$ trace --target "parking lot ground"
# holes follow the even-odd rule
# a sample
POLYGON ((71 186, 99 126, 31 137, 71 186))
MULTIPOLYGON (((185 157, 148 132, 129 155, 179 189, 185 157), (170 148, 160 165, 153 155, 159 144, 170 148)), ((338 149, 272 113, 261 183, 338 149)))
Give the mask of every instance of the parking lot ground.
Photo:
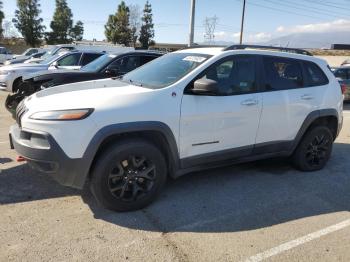
POLYGON ((350 105, 345 105, 343 129, 334 146, 332 157, 325 169, 311 173, 298 172, 290 166, 286 160, 268 160, 205 171, 187 175, 174 181, 169 181, 164 191, 156 202, 144 210, 126 213, 116 213, 103 209, 96 204, 88 189, 80 191, 61 186, 47 176, 32 170, 25 164, 15 162, 16 154, 8 145, 8 128, 14 122, 3 106, 6 93, 0 92, 0 240, 0 261, 185 261, 350 261, 350 105))

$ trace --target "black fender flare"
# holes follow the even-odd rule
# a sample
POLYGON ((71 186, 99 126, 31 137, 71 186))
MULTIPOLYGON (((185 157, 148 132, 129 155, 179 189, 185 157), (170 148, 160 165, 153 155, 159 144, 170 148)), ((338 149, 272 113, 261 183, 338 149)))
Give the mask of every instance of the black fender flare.
POLYGON ((307 116, 298 132, 294 140, 293 146, 292 148, 292 152, 294 152, 294 151, 299 144, 304 135, 313 122, 319 118, 329 116, 333 116, 339 119, 339 117, 338 113, 336 109, 319 109, 321 110, 317 110, 313 111, 307 116))
POLYGON ((92 163, 100 147, 104 140, 111 136, 121 134, 125 134, 139 132, 156 131, 161 133, 165 138, 168 144, 171 160, 175 170, 179 167, 179 153, 177 145, 176 140, 173 133, 168 125, 162 122, 154 121, 143 121, 139 122, 133 122, 114 124, 106 126, 97 131, 89 143, 84 153, 82 158, 86 164, 85 167, 86 169, 85 176, 76 177, 78 181, 74 184, 83 184, 89 172, 92 163))

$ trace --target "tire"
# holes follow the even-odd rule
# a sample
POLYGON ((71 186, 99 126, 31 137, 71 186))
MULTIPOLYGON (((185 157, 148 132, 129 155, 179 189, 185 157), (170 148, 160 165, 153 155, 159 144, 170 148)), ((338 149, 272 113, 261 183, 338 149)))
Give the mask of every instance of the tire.
POLYGON ((160 150, 152 144, 142 139, 129 139, 117 143, 105 150, 99 157, 92 171, 92 176, 90 184, 91 191, 99 203, 106 208, 115 211, 130 211, 143 208, 150 204, 157 196, 165 184, 167 176, 167 169, 166 162, 160 150))
POLYGON ((293 163, 295 167, 302 171, 314 171, 321 170, 325 166, 329 159, 331 154, 334 139, 332 133, 328 127, 324 126, 318 126, 311 129, 305 134, 294 153, 292 159, 293 163))

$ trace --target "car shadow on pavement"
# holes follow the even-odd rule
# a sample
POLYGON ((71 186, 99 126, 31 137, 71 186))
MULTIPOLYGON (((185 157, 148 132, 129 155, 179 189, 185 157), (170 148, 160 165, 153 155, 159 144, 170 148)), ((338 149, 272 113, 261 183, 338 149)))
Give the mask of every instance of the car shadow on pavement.
POLYGON ((325 169, 317 172, 306 173, 295 171, 286 160, 277 159, 267 160, 221 168, 214 169, 186 175, 176 180, 170 180, 162 194, 151 206, 139 211, 123 213, 117 213, 104 209, 98 205, 87 188, 82 191, 72 189, 60 185, 48 176, 32 170, 26 165, 20 165, 15 167, 4 169, 0 172, 0 205, 54 198, 81 194, 83 200, 91 209, 96 219, 100 219, 113 224, 133 229, 160 232, 231 232, 257 229, 312 216, 350 210, 350 163, 349 158, 350 144, 335 143, 332 157, 325 169))
POLYGON ((0 163, 0 205, 18 203, 29 201, 62 197, 70 195, 76 195, 80 193, 78 190, 71 189, 60 185, 47 175, 41 173, 33 170, 29 166, 25 164, 9 168, 4 168, 0 163))
POLYGON ((307 173, 297 171, 291 167, 287 161, 279 159, 261 161, 202 172, 187 175, 169 183, 159 198, 150 206, 140 211, 124 213, 117 213, 106 210, 98 206, 92 196, 87 191, 83 195, 83 199, 90 207, 94 214, 95 218, 107 221, 116 225, 134 229, 161 232, 231 232, 256 229, 270 226, 298 219, 325 214, 350 210, 350 164, 349 160, 350 144, 344 144, 336 143, 334 147, 332 158, 324 169, 320 171, 307 173))

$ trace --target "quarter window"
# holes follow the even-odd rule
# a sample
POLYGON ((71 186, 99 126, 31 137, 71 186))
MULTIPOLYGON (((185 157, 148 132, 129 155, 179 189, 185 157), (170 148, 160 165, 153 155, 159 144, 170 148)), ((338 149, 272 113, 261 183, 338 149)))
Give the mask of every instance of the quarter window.
POLYGON ((304 66, 308 80, 308 86, 319 86, 328 84, 328 80, 327 78, 321 69, 315 64, 311 62, 304 62, 304 66))
POLYGON ((265 89, 268 91, 285 90, 298 88, 303 87, 303 83, 302 70, 300 63, 296 60, 283 58, 271 57, 264 57, 264 67, 266 79, 266 84, 265 89))
POLYGON ((210 67, 202 74, 202 78, 210 79, 216 81, 218 84, 218 95, 234 95, 250 93, 256 91, 256 86, 255 59, 254 57, 246 56, 235 56, 218 63, 210 67))

